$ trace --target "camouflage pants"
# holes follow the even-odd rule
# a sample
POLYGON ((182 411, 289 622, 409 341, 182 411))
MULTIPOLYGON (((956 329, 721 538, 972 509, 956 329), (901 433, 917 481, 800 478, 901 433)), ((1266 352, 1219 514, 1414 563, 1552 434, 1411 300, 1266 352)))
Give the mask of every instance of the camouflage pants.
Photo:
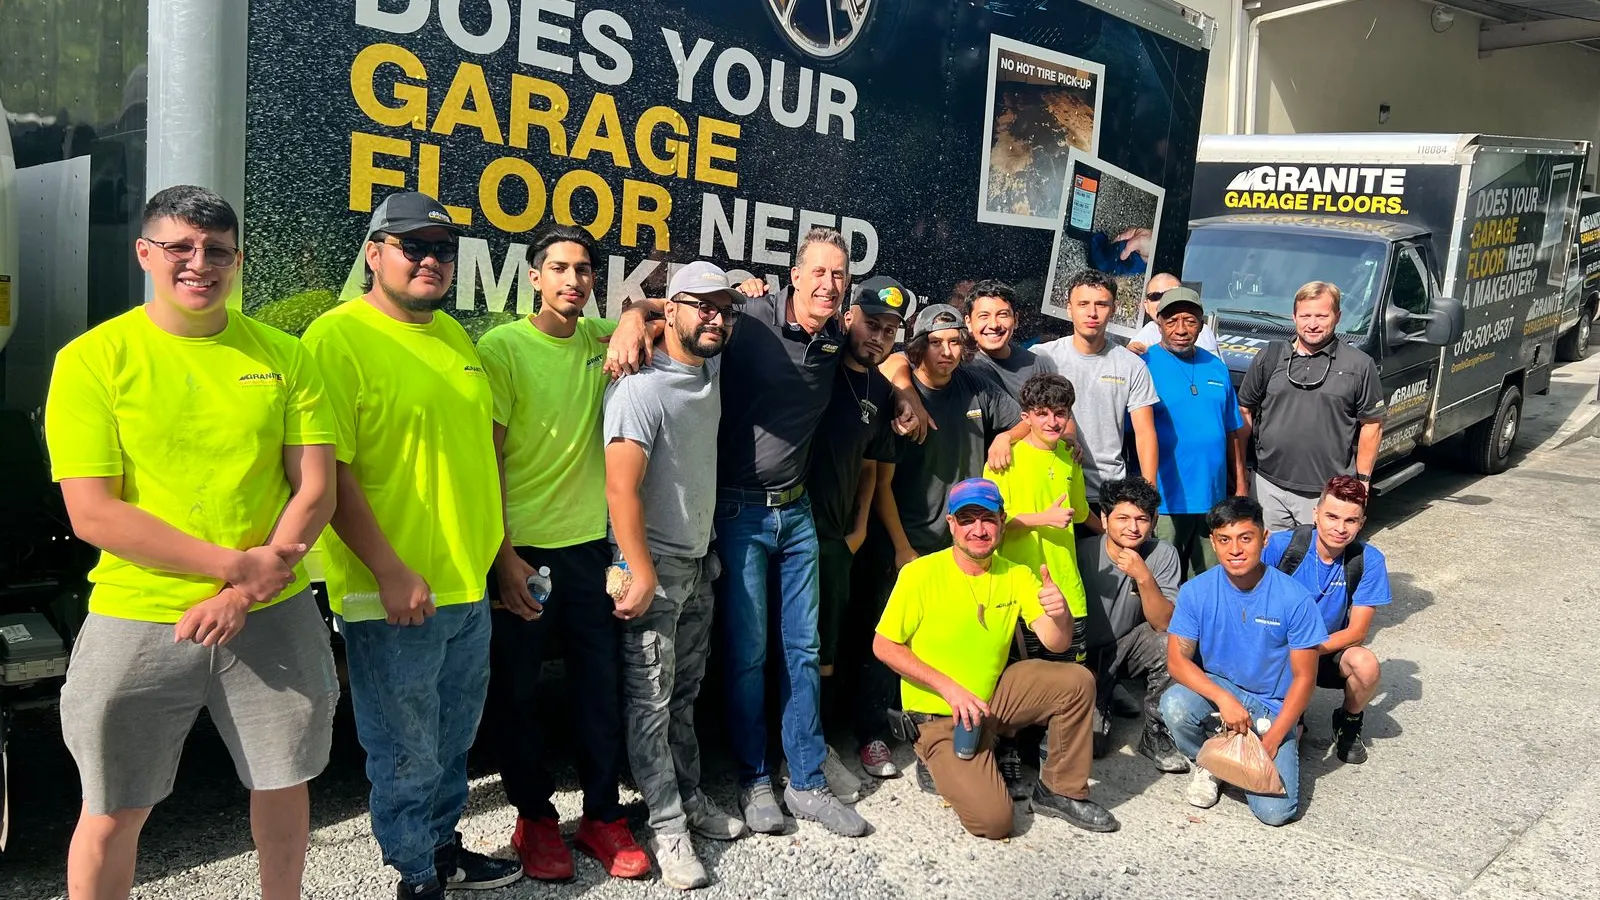
POLYGON ((625 624, 623 636, 623 713, 629 761, 637 785, 647 805, 649 826, 658 833, 685 832, 688 828, 682 803, 699 789, 701 762, 694 722, 694 707, 704 675, 709 648, 714 604, 711 583, 721 569, 715 554, 709 553, 704 558, 659 557, 654 560, 659 584, 646 614, 625 624))

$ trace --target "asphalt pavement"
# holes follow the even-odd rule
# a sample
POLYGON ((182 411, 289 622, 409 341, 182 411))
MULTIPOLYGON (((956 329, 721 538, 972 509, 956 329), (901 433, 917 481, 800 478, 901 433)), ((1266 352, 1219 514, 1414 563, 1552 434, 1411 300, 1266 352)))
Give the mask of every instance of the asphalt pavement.
MULTIPOLYGON (((880 783, 857 805, 875 830, 860 841, 833 837, 809 822, 780 837, 757 836, 729 845, 698 842, 714 880, 704 898, 1081 898, 1232 897, 1282 891, 1325 897, 1600 897, 1600 726, 1593 707, 1600 688, 1594 596, 1600 572, 1600 439, 1594 438, 1597 361, 1564 368, 1550 397, 1530 399, 1524 454, 1507 474, 1483 477, 1434 468, 1377 502, 1367 536, 1388 554, 1395 602, 1380 611, 1370 645, 1384 663, 1382 686, 1365 720, 1371 759, 1360 768, 1339 763, 1328 743, 1334 693, 1318 691, 1302 751, 1304 818, 1277 830, 1257 823, 1236 795, 1210 810, 1192 809, 1181 799, 1187 776, 1161 776, 1135 751, 1137 723, 1118 719, 1114 735, 1121 749, 1095 766, 1094 798, 1112 808, 1124 824, 1119 834, 1091 835, 1018 807, 1016 837, 999 843, 968 837, 951 813, 905 778, 880 783)), ((136 898, 236 898, 256 893, 245 795, 214 732, 202 725, 188 745, 175 796, 158 808, 145 832, 136 898)), ((52 711, 35 709, 20 716, 12 739, 13 834, 0 868, 0 899, 25 900, 63 896, 66 847, 76 809, 77 783, 52 711)), ((381 864, 366 816, 362 757, 345 714, 330 770, 313 784, 314 828, 304 895, 329 900, 393 897, 393 876, 381 864)), ((482 898, 674 896, 660 881, 607 881, 595 863, 579 856, 577 881, 556 887, 524 882, 482 898)), ((493 774, 479 773, 463 828, 469 846, 506 855, 514 818, 493 774)), ((569 834, 580 812, 568 749, 559 756, 560 809, 569 834)), ((713 797, 731 807, 733 786, 724 755, 712 753, 706 778, 713 797)), ((624 793, 636 825, 644 818, 636 793, 624 793)))

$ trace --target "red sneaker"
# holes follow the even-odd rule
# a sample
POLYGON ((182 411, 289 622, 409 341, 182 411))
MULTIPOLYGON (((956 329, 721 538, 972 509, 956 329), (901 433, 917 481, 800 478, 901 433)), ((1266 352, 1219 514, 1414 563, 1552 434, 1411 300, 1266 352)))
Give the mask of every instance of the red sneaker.
POLYGON ((558 820, 554 818, 544 818, 534 819, 518 817, 512 841, 527 876, 543 881, 568 881, 574 877, 574 862, 570 851, 561 837, 558 820))
POLYGON ((599 822, 583 817, 575 835, 574 844, 579 850, 595 858, 611 876, 622 878, 641 878, 647 876, 651 870, 649 858, 636 842, 624 819, 609 823, 599 822))

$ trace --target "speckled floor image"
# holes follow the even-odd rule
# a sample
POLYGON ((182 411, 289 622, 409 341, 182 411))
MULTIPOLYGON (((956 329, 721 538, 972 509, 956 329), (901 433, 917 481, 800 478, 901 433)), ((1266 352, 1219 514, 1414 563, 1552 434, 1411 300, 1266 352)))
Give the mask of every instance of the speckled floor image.
MULTIPOLYGON (((1106 172, 1102 174, 1097 195, 1093 223, 1094 230, 1113 238, 1127 229, 1144 228, 1155 230, 1158 201, 1157 195, 1106 172)), ((1083 243, 1063 233, 1053 269, 1049 296, 1044 299, 1046 304, 1064 319, 1066 307, 1066 282, 1077 272, 1087 267, 1086 249, 1083 243)), ((1152 273, 1147 270, 1144 274, 1116 277, 1119 287, 1115 321, 1131 327, 1135 325, 1144 284, 1152 273)))

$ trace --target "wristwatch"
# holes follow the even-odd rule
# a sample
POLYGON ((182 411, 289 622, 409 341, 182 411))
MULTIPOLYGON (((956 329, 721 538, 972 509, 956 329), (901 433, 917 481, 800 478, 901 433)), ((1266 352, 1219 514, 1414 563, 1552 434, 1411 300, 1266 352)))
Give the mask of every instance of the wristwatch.
POLYGON ((1357 480, 1363 483, 1370 483, 1370 475, 1358 473, 1354 476, 1357 480))

